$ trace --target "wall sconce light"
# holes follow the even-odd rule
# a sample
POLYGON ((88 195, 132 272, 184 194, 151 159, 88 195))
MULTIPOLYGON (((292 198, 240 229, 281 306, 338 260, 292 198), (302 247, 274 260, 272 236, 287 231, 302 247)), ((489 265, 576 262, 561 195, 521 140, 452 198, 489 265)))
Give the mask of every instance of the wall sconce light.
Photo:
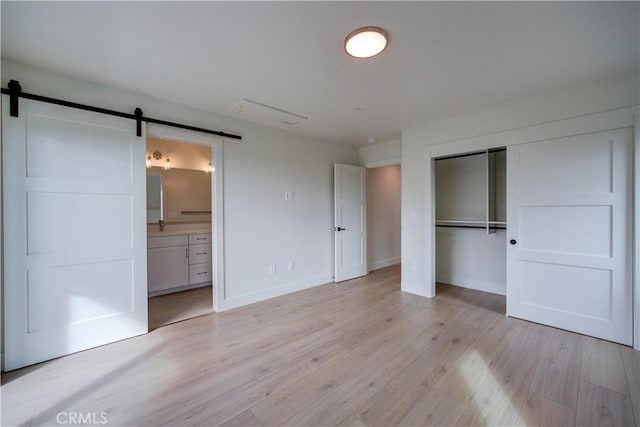
POLYGON ((171 167, 170 163, 170 159, 168 158, 167 157, 166 162, 164 168, 165 170, 169 170, 171 167))
MULTIPOLYGON (((148 154, 146 161, 146 167, 148 168, 153 166, 153 159, 157 161, 161 160, 165 156, 163 156, 162 152, 156 150, 152 152, 154 153, 148 154)), ((169 159, 167 158, 165 166, 165 169, 169 169, 169 159)))
POLYGON ((211 172, 215 171, 215 169, 212 164, 210 161, 207 168, 207 172, 209 173, 213 173, 211 172))

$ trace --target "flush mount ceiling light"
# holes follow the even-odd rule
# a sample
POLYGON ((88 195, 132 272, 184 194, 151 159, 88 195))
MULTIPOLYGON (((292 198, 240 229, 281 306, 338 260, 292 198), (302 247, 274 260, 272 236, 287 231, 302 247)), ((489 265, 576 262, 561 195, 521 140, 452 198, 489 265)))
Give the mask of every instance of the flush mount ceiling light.
POLYGON ((381 53, 387 47, 388 41, 387 34, 382 28, 371 26, 365 26, 357 29, 351 32, 345 39, 345 51, 351 56, 357 58, 371 58, 381 53))

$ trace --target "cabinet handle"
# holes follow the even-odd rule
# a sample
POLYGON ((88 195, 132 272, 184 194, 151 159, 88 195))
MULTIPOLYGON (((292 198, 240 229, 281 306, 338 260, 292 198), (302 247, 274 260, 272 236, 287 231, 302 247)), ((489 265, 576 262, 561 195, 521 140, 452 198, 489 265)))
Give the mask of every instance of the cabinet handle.
POLYGON ((205 255, 208 253, 206 252, 199 252, 201 253, 196 253, 196 255, 205 255))
POLYGON ((198 272, 197 275, 201 275, 208 274, 208 272, 198 272))
POLYGON ((200 241, 201 240, 207 240, 207 238, 196 238, 196 240, 200 241))
POLYGON ((189 252, 188 248, 185 248, 185 257, 187 258, 189 257, 188 252, 189 252))

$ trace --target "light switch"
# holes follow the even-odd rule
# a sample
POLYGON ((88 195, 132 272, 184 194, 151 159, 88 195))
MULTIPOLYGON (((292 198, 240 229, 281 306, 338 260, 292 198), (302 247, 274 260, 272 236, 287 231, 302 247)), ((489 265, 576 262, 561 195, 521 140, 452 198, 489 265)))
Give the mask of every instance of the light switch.
POLYGON ((287 200, 292 200, 293 198, 293 192, 289 191, 288 191, 284 193, 284 199, 287 200))

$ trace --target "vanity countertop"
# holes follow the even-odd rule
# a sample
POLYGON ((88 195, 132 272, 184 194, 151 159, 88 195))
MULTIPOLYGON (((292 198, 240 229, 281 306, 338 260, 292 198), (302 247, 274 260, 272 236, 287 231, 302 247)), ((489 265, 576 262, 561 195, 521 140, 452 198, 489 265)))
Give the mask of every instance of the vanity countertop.
POLYGON ((195 229, 191 230, 181 230, 159 231, 147 231, 147 238, 158 237, 171 236, 182 235, 205 234, 211 234, 213 230, 209 229, 195 229))

